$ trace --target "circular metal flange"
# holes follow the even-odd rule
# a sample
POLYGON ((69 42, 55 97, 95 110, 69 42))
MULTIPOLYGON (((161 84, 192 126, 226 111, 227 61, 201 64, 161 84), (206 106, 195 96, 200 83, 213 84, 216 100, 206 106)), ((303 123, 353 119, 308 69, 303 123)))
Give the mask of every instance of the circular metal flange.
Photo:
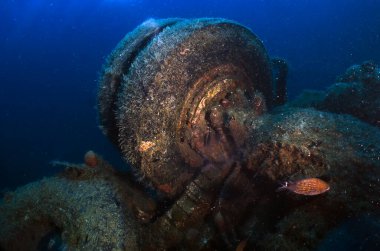
MULTIPOLYGON (((230 102, 234 107, 242 106, 246 108, 251 105, 256 92, 260 92, 266 99, 270 108, 272 97, 272 84, 270 62, 262 43, 249 29, 234 22, 222 19, 195 19, 181 21, 165 28, 152 39, 137 55, 124 76, 116 98, 116 124, 119 146, 124 156, 132 165, 139 175, 169 198, 180 194, 205 161, 217 161, 217 156, 212 157, 213 150, 208 153, 194 147, 194 128, 199 127, 203 138, 208 124, 213 122, 209 119, 211 108, 230 102)), ((218 130, 216 125, 214 130, 218 130)))
POLYGON ((197 81, 189 91, 185 99, 177 129, 177 141, 182 155, 187 163, 192 167, 201 167, 205 162, 222 163, 232 158, 238 144, 229 128, 230 121, 235 119, 234 114, 241 112, 256 110, 256 104, 260 92, 254 89, 254 85, 251 80, 242 69, 238 68, 231 64, 219 66, 206 73, 202 78, 197 81))

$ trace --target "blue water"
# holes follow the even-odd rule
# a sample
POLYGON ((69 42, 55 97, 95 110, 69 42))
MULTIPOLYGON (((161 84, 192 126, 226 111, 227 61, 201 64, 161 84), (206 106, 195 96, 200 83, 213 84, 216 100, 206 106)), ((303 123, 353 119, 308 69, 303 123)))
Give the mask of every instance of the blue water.
POLYGON ((157 1, 128 0, 0 0, 0 190, 15 187, 58 172, 60 167, 53 167, 48 163, 52 160, 64 160, 81 163, 83 154, 89 149, 93 149, 118 166, 123 165, 116 150, 101 133, 97 126, 96 99, 98 73, 106 57, 122 37, 147 18, 188 17, 222 17, 235 20, 251 28, 263 41, 270 55, 284 57, 290 64, 289 94, 292 98, 303 89, 323 89, 332 84, 336 76, 342 73, 350 65, 371 59, 380 64, 380 1, 372 0, 274 0, 258 1, 230 0, 205 0, 185 1, 163 0, 157 1))

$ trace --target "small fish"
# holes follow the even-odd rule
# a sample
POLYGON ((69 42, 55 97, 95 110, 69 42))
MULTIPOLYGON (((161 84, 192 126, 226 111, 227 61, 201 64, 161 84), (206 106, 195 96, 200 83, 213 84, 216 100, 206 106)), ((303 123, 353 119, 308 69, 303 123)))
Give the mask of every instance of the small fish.
POLYGON ((308 196, 317 195, 327 192, 330 188, 329 184, 326 182, 320 179, 316 178, 307 178, 294 182, 285 182, 281 187, 277 189, 277 191, 286 190, 290 191, 297 194, 304 195, 308 196))

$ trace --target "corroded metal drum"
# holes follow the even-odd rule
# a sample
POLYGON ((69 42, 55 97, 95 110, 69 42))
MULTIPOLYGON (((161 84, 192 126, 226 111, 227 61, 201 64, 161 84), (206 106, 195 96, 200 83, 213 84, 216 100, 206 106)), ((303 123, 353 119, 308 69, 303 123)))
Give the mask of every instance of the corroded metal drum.
MULTIPOLYGON (((205 147, 212 135, 223 129, 218 127, 212 117, 212 111, 216 109, 243 110, 257 109, 259 113, 272 105, 272 85, 271 64, 262 42, 247 28, 237 23, 223 19, 196 19, 190 20, 169 19, 165 20, 148 20, 126 36, 119 44, 108 60, 100 83, 99 100, 100 122, 104 132, 119 148, 125 158, 145 181, 161 192, 166 197, 172 198, 179 194, 199 170, 200 167, 210 162, 216 163, 224 161, 225 149, 236 143, 227 138, 210 150, 205 147)), ((234 119, 222 117, 218 120, 234 119)))

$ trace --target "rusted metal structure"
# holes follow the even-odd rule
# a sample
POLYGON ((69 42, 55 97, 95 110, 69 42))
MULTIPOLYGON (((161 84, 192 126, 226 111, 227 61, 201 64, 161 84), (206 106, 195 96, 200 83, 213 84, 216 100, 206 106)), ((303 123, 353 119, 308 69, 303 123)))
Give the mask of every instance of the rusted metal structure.
POLYGON ((31 184, 6 197, 0 207, 0 224, 7 227, 0 228, 0 247, 12 246, 23 250, 27 244, 39 246, 39 240, 52 231, 61 237, 67 248, 82 250, 99 248, 105 250, 233 250, 237 247, 262 250, 310 250, 316 247, 328 232, 352 217, 368 216, 375 222, 380 222, 378 194, 380 190, 380 134, 379 129, 349 116, 283 105, 286 99, 286 62, 278 59, 270 60, 262 43, 249 29, 232 21, 221 19, 167 19, 163 20, 148 20, 126 36, 111 54, 104 67, 99 88, 99 105, 100 121, 103 131, 118 148, 135 173, 134 178, 116 170, 92 151, 86 155, 86 165, 63 164, 68 168, 59 176, 31 184), (330 189, 313 196, 291 195, 275 192, 282 181, 302 180, 317 178, 330 189), (28 242, 20 243, 16 241, 19 235, 29 236, 28 242), (52 195, 62 190, 59 196, 52 195), (45 201, 45 205, 34 201, 45 201))

